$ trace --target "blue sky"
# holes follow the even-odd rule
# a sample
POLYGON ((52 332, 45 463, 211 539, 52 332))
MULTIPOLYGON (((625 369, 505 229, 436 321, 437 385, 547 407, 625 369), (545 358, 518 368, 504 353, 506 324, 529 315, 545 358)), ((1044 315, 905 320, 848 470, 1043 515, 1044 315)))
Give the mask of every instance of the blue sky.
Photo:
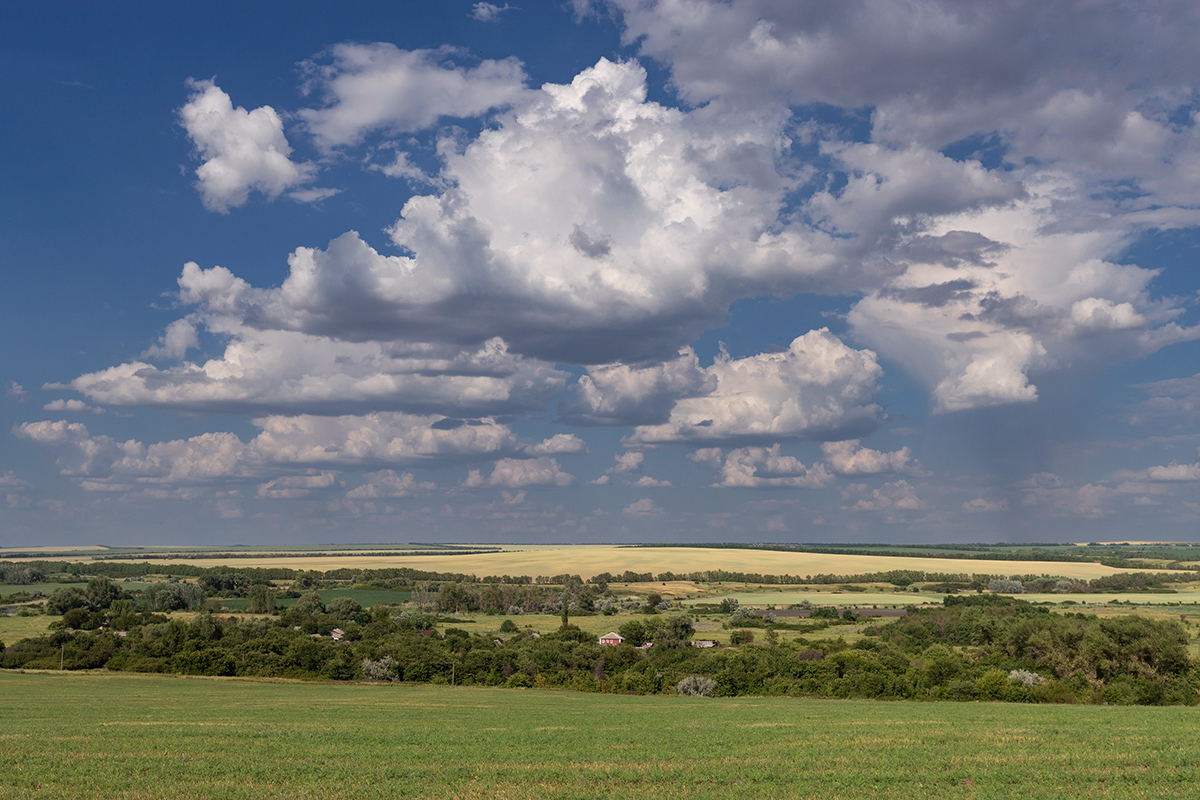
POLYGON ((203 12, 151 3, 70 3, 12 11, 3 36, 0 203, 6 291, 1 294, 0 545, 418 541, 1059 541, 1195 539, 1200 531, 1200 234, 1200 56, 1194 46, 1200 12, 1183 1, 1136 12, 1123 4, 746 0, 626 0, 496 4, 452 1, 292 5, 209 4, 203 12))

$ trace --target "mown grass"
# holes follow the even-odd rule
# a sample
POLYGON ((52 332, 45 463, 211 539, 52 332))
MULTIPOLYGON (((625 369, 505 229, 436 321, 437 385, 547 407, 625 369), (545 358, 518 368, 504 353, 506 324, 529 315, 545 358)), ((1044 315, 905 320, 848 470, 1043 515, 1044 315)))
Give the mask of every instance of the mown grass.
POLYGON ((1193 796, 1200 762, 1197 709, 893 703, 775 699, 704 699, 598 695, 547 691, 388 685, 304 684, 100 674, 0 674, 0 796, 7 798, 495 798, 906 798, 1161 798, 1193 796))

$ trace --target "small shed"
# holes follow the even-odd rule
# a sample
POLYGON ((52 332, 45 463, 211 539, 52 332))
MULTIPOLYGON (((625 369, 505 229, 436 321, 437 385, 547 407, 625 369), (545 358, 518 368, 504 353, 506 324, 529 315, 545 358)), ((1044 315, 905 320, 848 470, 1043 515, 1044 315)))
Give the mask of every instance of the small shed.
POLYGON ((599 645, 615 646, 624 642, 624 637, 615 632, 610 632, 598 638, 599 645))
POLYGON ((714 648, 718 646, 717 642, 713 640, 693 640, 691 643, 692 646, 698 648, 714 648))

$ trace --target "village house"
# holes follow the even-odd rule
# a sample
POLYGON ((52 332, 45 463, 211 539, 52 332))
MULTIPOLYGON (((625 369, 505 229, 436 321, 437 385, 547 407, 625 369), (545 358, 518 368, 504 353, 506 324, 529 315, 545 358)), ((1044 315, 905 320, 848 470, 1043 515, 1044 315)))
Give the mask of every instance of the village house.
POLYGON ((615 632, 609 632, 598 639, 599 645, 604 645, 613 646, 618 645, 624 642, 624 638, 615 632))

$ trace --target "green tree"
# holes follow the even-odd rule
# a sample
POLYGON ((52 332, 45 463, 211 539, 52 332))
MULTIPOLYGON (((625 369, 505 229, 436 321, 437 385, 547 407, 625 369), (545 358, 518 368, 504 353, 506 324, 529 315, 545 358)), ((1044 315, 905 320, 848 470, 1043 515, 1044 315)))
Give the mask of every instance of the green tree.
POLYGON ((73 609, 82 607, 86 605, 86 599, 83 591, 75 587, 61 587, 53 592, 47 600, 45 606, 47 611, 52 614, 61 615, 73 609))
POLYGON ((740 645, 752 643, 754 640, 754 632, 746 629, 740 629, 732 632, 730 639, 731 644, 736 645, 740 645))
POLYGON ((301 596, 293 607, 298 612, 302 614, 311 616, 317 614, 324 613, 325 607, 320 595, 315 592, 310 592, 301 596))
POLYGON ((656 635, 654 639, 656 647, 671 648, 680 648, 689 646, 695 631, 692 619, 686 615, 676 615, 667 619, 665 624, 656 635))
POLYGON ((262 614, 271 613, 275 610, 275 594, 267 585, 259 583, 251 585, 248 592, 249 602, 249 612, 262 614))
POLYGON ((89 604, 98 609, 108 608, 112 603, 120 597, 120 589, 108 577, 98 577, 90 579, 85 594, 89 604))

